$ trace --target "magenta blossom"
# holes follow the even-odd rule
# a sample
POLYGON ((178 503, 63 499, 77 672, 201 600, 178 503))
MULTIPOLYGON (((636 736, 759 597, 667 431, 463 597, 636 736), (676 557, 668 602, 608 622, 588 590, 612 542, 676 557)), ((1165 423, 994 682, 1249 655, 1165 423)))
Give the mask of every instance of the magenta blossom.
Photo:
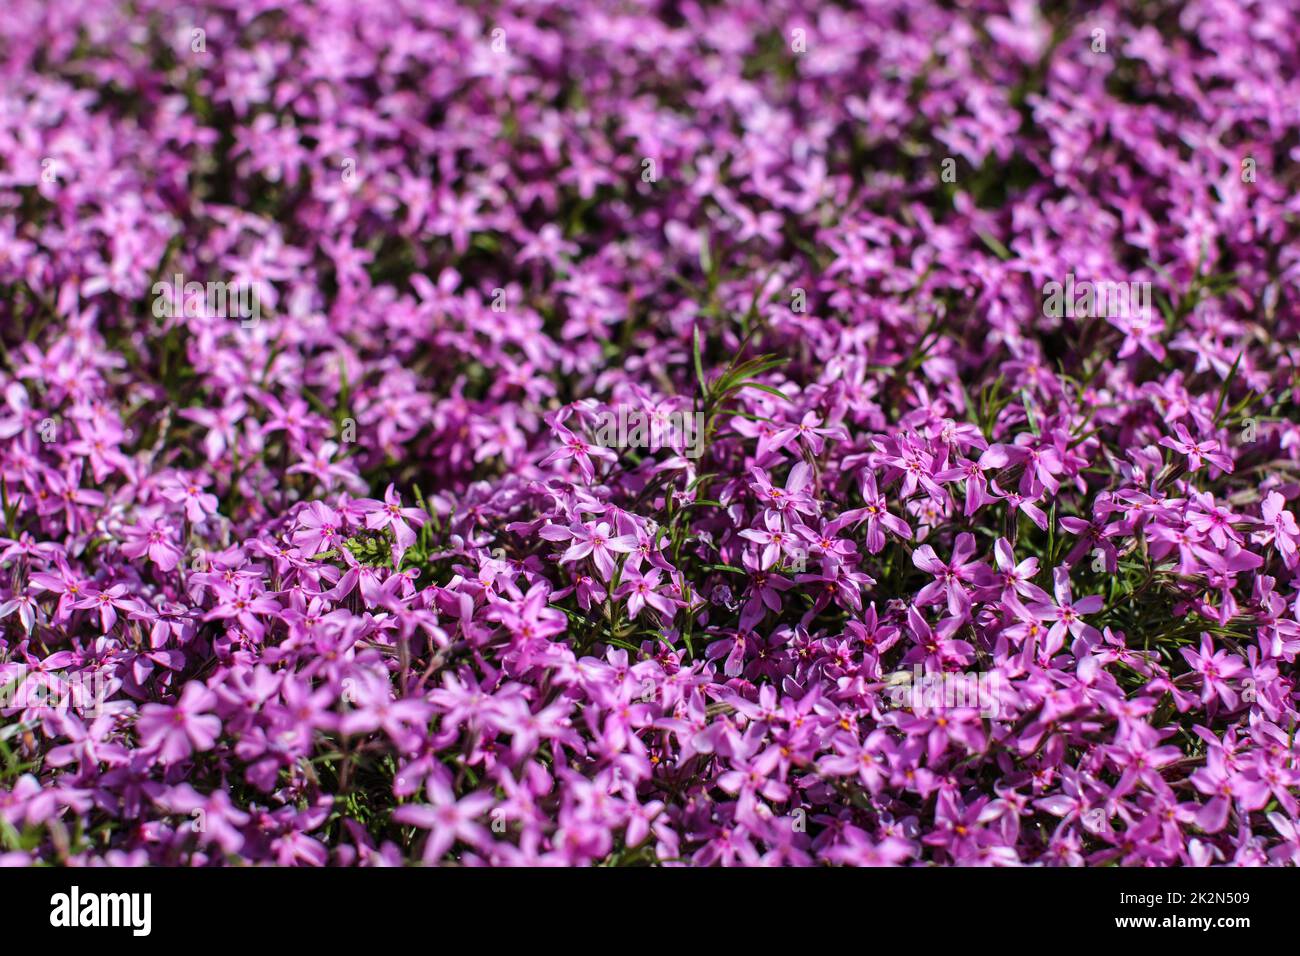
POLYGON ((176 763, 190 756, 193 751, 206 751, 212 748, 223 726, 220 718, 210 712, 217 705, 217 695, 200 682, 192 681, 186 685, 178 702, 174 705, 147 704, 142 707, 136 729, 144 746, 148 749, 157 752, 161 761, 166 764, 176 763))

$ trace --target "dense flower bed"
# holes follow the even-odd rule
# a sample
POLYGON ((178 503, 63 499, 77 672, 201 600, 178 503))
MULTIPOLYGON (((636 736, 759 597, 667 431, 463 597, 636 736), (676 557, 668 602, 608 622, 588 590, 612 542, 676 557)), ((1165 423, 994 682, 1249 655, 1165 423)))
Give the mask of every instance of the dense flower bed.
POLYGON ((906 0, 806 6, 784 0, 458 3, 453 0, 6 0, 0 15, 0 549, 0 863, 143 864, 1136 864, 1293 863, 1300 852, 1296 791, 1297 528, 1300 8, 1246 0, 1048 5, 906 0))

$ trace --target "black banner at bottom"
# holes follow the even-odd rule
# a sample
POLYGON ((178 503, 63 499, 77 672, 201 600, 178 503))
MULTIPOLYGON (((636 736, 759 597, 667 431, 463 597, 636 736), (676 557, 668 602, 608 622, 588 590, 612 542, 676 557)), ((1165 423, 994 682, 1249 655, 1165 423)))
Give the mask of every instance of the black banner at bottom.
POLYGON ((1039 929, 1069 940, 1195 934, 1230 945, 1241 933, 1289 927, 1295 874, 1281 869, 936 869, 590 869, 586 870, 382 869, 32 869, 0 870, 5 913, 5 942, 15 945, 34 936, 113 942, 125 946, 312 944, 376 943, 391 939, 394 928, 415 925, 446 928, 564 932, 557 923, 589 933, 607 928, 625 937, 632 926, 667 928, 725 919, 729 936, 766 941, 775 921, 784 930, 829 932, 857 921, 919 935, 929 942, 960 942, 1004 928, 1016 936, 1039 929))

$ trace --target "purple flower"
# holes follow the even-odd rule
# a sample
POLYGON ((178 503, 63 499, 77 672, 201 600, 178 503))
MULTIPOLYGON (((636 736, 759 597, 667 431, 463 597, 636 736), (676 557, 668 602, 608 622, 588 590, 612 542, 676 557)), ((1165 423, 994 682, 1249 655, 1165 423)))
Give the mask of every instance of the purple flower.
POLYGON ((485 848, 492 840, 491 834, 479 821, 495 801, 487 793, 474 793, 458 800, 448 786, 431 777, 427 787, 428 803, 399 806, 393 813, 393 821, 429 831, 422 854, 423 861, 427 864, 437 863, 458 840, 478 848, 485 848))
POLYGON ((165 764, 172 764, 188 758, 193 751, 206 751, 213 748, 222 729, 222 720, 210 712, 217 706, 217 695, 199 681, 191 681, 185 687, 179 700, 175 705, 149 704, 142 705, 136 726, 142 745, 148 750, 156 752, 160 761, 165 764))
POLYGON ((1101 639, 1100 632, 1083 621, 1083 616, 1096 613, 1102 609, 1104 602, 1100 596, 1092 595, 1074 602, 1068 569, 1059 566, 1053 573, 1055 603, 1035 603, 1028 605, 1028 610, 1040 620, 1053 622, 1047 634, 1044 649, 1050 655, 1062 647, 1067 633, 1094 647, 1101 639))
POLYGON ((635 574, 626 580, 615 593, 619 598, 626 597, 629 618, 635 620, 643 609, 647 606, 664 616, 664 620, 671 621, 676 615, 677 607, 674 601, 659 592, 662 574, 658 569, 653 569, 644 575, 635 574))
POLYGON ((1187 428, 1180 423, 1174 423, 1175 438, 1164 437, 1159 440, 1160 445, 1174 450, 1187 457, 1189 471, 1196 472, 1202 467, 1203 461, 1208 461, 1223 472, 1233 472, 1233 466, 1230 458, 1219 451, 1221 445, 1215 440, 1197 441, 1192 437, 1187 428))
POLYGON ((613 576, 615 569, 614 553, 630 553, 637 549, 637 539, 631 535, 616 535, 612 533, 609 524, 604 522, 573 523, 568 529, 549 525, 539 533, 548 540, 571 540, 572 544, 560 558, 560 563, 567 563, 590 557, 597 570, 605 581, 609 581, 613 576))
POLYGON ((1180 653, 1188 664, 1202 679, 1202 701, 1209 702, 1217 697, 1229 708, 1236 708, 1238 699, 1237 694, 1227 682, 1247 670, 1241 660, 1221 649, 1215 649, 1208 634, 1202 633, 1199 653, 1191 648, 1183 648, 1180 653))
POLYGON ((950 561, 946 563, 939 559, 934 549, 929 545, 922 545, 912 553, 912 562, 918 569, 935 576, 935 581, 920 590, 916 596, 917 604, 924 605, 938 603, 945 595, 949 612, 954 615, 962 616, 968 613, 970 606, 970 596, 968 588, 976 579, 981 563, 970 559, 976 550, 974 535, 963 533, 957 536, 950 561))
POLYGON ((394 561, 399 564, 405 551, 415 543, 417 535, 407 522, 411 522, 417 527, 422 526, 428 517, 421 508, 403 507, 393 484, 389 484, 383 501, 372 499, 359 499, 353 503, 365 517, 365 526, 372 530, 391 528, 395 537, 394 561))

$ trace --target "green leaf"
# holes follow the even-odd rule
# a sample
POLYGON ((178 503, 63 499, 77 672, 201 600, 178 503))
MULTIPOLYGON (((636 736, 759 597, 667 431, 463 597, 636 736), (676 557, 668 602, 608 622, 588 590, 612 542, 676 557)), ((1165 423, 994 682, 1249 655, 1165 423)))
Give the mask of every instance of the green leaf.
POLYGON ((736 390, 744 388, 753 388, 770 394, 788 403, 791 401, 786 395, 776 388, 753 381, 745 381, 736 386, 736 390))
POLYGON ((1036 437, 1040 435, 1040 431, 1032 407, 1032 402, 1025 391, 1021 390, 1020 395, 1023 407, 1027 417, 1027 421, 1031 431, 1036 437))
POLYGON ((697 323, 693 328, 693 363, 701 396, 706 402, 709 397, 709 387, 704 375, 701 356, 701 344, 699 327, 697 323))
POLYGON ((1238 355, 1229 373, 1223 382, 1218 397, 1214 419, 1216 426, 1218 424, 1222 410, 1230 388, 1238 370, 1242 358, 1244 354, 1244 350, 1238 354, 1238 355))
POLYGON ((1005 261, 1012 258, 1011 252, 997 239, 986 232, 980 231, 978 235, 985 245, 1001 259, 1005 261))

